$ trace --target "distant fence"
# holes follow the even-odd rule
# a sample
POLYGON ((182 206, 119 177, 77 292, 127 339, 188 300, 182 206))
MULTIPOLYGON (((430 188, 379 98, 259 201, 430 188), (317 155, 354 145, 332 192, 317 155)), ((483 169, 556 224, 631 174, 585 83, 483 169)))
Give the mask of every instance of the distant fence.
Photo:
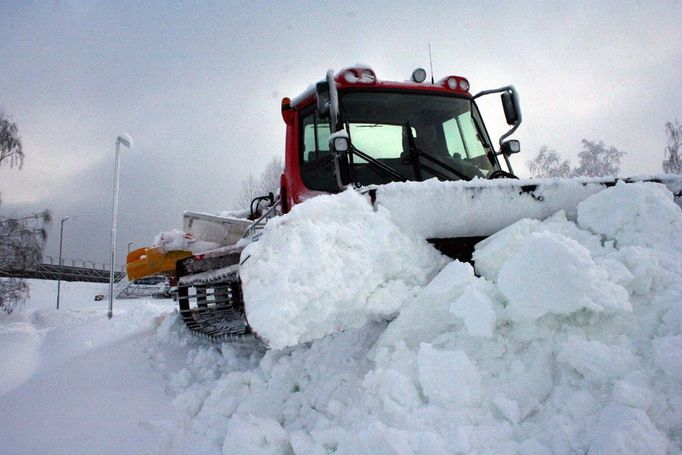
MULTIPOLYGON (((44 262, 31 269, 19 270, 0 270, 0 277, 29 278, 55 280, 60 279, 64 281, 99 282, 104 283, 109 282, 110 276, 109 269, 107 264, 100 264, 90 261, 62 258, 62 266, 58 265, 59 259, 49 256, 44 256, 44 262)), ((125 267, 120 266, 120 270, 114 271, 114 278, 118 281, 125 273, 125 267)))
MULTIPOLYGON (((62 266, 78 267, 99 270, 109 270, 110 263, 97 263, 93 261, 79 259, 67 258, 62 257, 62 266)), ((55 265, 59 265, 59 258, 51 256, 43 256, 43 264, 55 265)), ((119 268, 121 272, 125 272, 125 266, 119 266, 114 267, 118 270, 119 268)))

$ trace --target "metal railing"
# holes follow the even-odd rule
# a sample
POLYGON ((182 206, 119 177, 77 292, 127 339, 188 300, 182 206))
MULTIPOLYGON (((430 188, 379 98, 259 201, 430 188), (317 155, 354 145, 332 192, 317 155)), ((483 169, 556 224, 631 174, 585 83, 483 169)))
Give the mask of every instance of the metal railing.
POLYGON ((281 214, 279 210, 279 203, 280 199, 281 198, 277 197, 271 206, 257 219, 247 228, 242 238, 250 238, 254 241, 258 240, 268 220, 276 216, 281 214))
MULTIPOLYGON (((98 263, 94 261, 86 260, 79 259, 67 258, 62 257, 62 266, 78 267, 83 268, 87 268, 97 270, 109 270, 109 263, 98 263)), ((47 255, 43 256, 43 264, 55 265, 59 265, 59 258, 47 255)), ((120 264, 115 267, 117 271, 125 272, 125 266, 120 264)))
MULTIPOLYGON (((0 270, 0 277, 26 278, 56 280, 60 279, 64 281, 101 282, 109 282, 109 271, 107 267, 103 269, 90 267, 83 267, 75 265, 80 262, 73 261, 71 266, 64 264, 64 260, 62 260, 63 265, 60 266, 54 263, 40 263, 33 267, 24 269, 10 269, 0 270)), ((120 271, 115 271, 115 278, 119 279, 126 274, 122 267, 120 271)))

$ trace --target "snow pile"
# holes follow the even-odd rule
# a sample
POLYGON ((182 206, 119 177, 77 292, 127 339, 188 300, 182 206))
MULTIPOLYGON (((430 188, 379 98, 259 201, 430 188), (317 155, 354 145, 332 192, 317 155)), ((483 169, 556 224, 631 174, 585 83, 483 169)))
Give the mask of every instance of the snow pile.
MULTIPOLYGON (((348 269, 329 265, 359 249, 357 242, 368 252, 376 242, 389 252, 395 228, 382 214, 365 214, 365 200, 350 193, 318 202, 327 208, 338 202, 349 208, 347 221, 334 209, 323 214, 307 203, 288 221, 307 231, 305 244, 283 223, 273 227, 286 240, 276 247, 293 259, 303 247, 318 253, 319 262, 293 270, 268 270, 272 278, 289 282, 278 294, 258 295, 264 290, 252 289, 256 298, 273 300, 285 306, 300 293, 311 295, 321 283, 346 283, 328 291, 339 295, 318 294, 313 301, 343 307, 356 304, 371 305, 383 291, 372 287, 369 294, 359 294, 355 283, 376 283, 397 272, 409 286, 391 286, 398 297, 391 308, 382 296, 380 311, 401 312, 391 323, 375 322, 290 349, 260 353, 225 343, 220 351, 206 346, 191 352, 184 369, 171 377, 170 386, 177 406, 185 412, 190 424, 175 436, 171 446, 179 453, 229 453, 239 444, 264 453, 680 453, 682 445, 682 254, 676 243, 682 236, 682 214, 662 185, 650 184, 615 185, 576 205, 577 224, 561 212, 544 221, 522 220, 477 245, 475 272, 471 265, 450 261, 423 289, 421 285, 435 269, 418 276, 430 257, 413 243, 403 243, 400 255, 348 269), (392 234, 368 238, 352 236, 365 222, 392 234), (307 209, 326 219, 318 225, 304 222, 307 209), (327 273, 327 266, 333 270, 319 282, 314 273, 327 273), (326 223, 335 223, 328 233, 326 223)), ((168 319, 158 334, 170 344, 182 339, 179 321, 168 319)), ((251 250, 266 259, 277 252, 251 250)), ((321 305, 309 311, 330 311, 321 305)))
POLYGON ((338 195, 317 197, 293 208, 290 214, 268 223, 260 240, 248 246, 242 254, 240 271, 249 324, 273 348, 280 348, 316 339, 341 330, 360 327, 369 321, 391 317, 418 294, 419 290, 443 267, 447 259, 434 250, 423 238, 403 233, 390 221, 388 212, 381 208, 375 213, 367 199, 355 191, 347 191, 338 195))
MULTIPOLYGON (((346 275, 348 286, 374 286, 382 280, 404 281, 400 304, 381 297, 399 315, 391 321, 375 321, 295 347, 265 351, 250 343, 214 345, 188 335, 172 300, 116 300, 114 319, 106 318, 106 303, 92 301, 97 285, 62 283, 60 311, 55 310, 56 282, 31 281, 31 301, 8 316, 0 317, 0 351, 5 365, 0 370, 0 453, 170 453, 195 454, 270 453, 277 454, 394 453, 682 454, 682 248, 682 214, 661 185, 632 183, 601 191, 575 207, 574 219, 560 211, 544 221, 522 220, 477 245, 476 266, 451 261, 420 277, 416 265, 427 266, 433 252, 424 253, 420 242, 403 233, 401 254, 366 264, 367 274, 346 275)), ((361 231, 367 243, 354 246, 371 252, 372 243, 392 241, 371 236, 364 224, 395 234, 388 212, 365 213, 369 204, 358 195, 348 194, 324 200, 273 225, 291 240, 291 246, 277 245, 294 260, 304 256, 300 249, 311 247, 320 268, 348 274, 335 263, 350 256, 344 249, 361 231), (288 222, 316 234, 309 245, 296 238, 288 222), (336 228, 331 233, 309 220, 323 217, 336 228), (338 203, 349 216, 345 221, 336 209, 338 203)), ((358 288, 330 290, 344 296, 360 295, 370 307, 381 291, 361 293, 358 288)), ((297 291, 313 295, 314 280, 299 280, 297 291)), ((293 270, 283 277, 296 280, 293 270)), ((298 337, 309 333, 299 326, 298 337)))

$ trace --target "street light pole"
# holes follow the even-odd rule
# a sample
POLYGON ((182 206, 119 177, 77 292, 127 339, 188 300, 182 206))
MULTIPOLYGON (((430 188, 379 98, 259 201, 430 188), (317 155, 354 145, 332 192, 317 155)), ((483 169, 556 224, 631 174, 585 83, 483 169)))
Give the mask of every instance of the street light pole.
POLYGON ((114 176, 113 193, 112 216, 111 241, 110 275, 108 318, 111 319, 113 316, 114 280, 114 274, 116 234, 116 226, 118 203, 119 175, 120 152, 120 145, 122 144, 130 150, 132 147, 132 139, 128 134, 117 135, 115 147, 115 161, 114 176))
POLYGON ((59 310, 60 296, 61 277, 62 273, 62 255, 63 235, 64 223, 69 220, 68 215, 61 220, 60 234, 59 255, 59 266, 58 281, 58 285, 57 300, 56 309, 59 310))

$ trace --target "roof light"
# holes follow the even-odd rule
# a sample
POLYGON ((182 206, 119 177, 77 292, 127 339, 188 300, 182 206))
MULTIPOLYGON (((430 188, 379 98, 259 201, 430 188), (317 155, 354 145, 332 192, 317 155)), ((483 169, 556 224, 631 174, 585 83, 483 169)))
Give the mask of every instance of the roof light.
POLYGON ((373 70, 369 68, 365 67, 356 67, 352 68, 347 68, 341 72, 343 80, 347 83, 352 84, 360 83, 365 84, 372 84, 376 82, 376 76, 373 70))
POLYGON ((367 83, 371 83, 375 82, 376 78, 372 70, 368 69, 364 69, 361 74, 359 81, 362 82, 367 83))
POLYGON ((457 76, 446 76, 437 83, 449 89, 458 91, 463 92, 469 92, 470 85, 467 79, 457 76))
POLYGON ((422 68, 418 68, 413 71, 411 77, 412 82, 421 83, 426 79, 427 75, 426 71, 422 68))
POLYGON ((354 83, 358 82, 359 78, 359 76, 352 70, 346 70, 344 73, 344 79, 349 83, 354 83))

